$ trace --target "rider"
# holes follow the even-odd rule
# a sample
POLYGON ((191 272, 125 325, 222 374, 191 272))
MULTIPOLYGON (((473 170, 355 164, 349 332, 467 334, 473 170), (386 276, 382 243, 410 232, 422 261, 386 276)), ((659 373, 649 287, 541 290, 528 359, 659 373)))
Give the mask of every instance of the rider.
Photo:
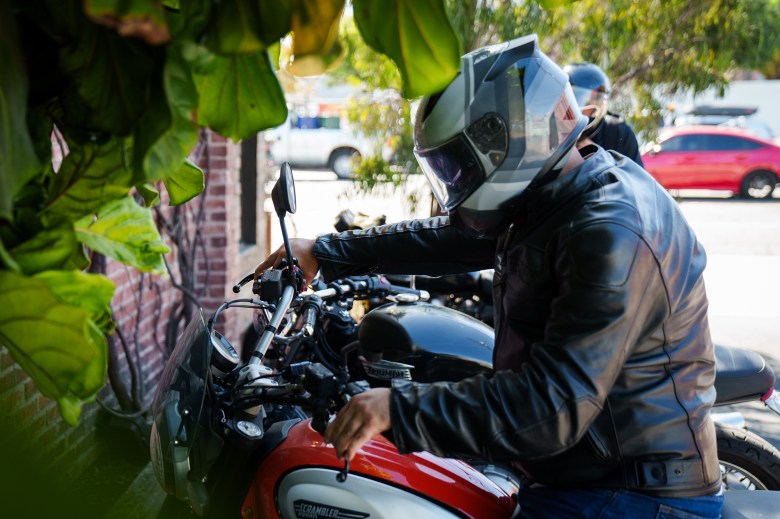
POLYGON ((608 102, 611 89, 609 80, 605 73, 597 66, 591 63, 584 62, 570 64, 563 67, 564 72, 568 74, 573 91, 582 112, 589 118, 589 122, 582 134, 581 138, 588 138, 598 145, 607 150, 614 150, 635 161, 638 165, 643 166, 635 133, 622 116, 608 111, 608 102))
MULTIPOLYGON (((415 153, 442 207, 450 215, 293 240, 293 252, 309 282, 319 271, 325 280, 371 272, 438 275, 494 267, 495 326, 494 373, 451 383, 418 384, 404 381, 357 395, 339 413, 325 433, 337 452, 351 460, 367 440, 386 430, 402 453, 428 451, 440 456, 477 458, 515 464, 534 483, 517 495, 525 517, 625 517, 655 517, 660 510, 676 509, 686 516, 719 517, 722 501, 714 426, 708 414, 715 398, 715 366, 707 319, 707 301, 702 274, 706 255, 673 199, 635 162, 592 145, 577 150, 575 143, 588 122, 578 108, 565 73, 540 51, 534 35, 473 51, 462 58, 461 71, 445 90, 422 100, 415 125, 415 153)), ((284 255, 282 247, 257 266, 256 275, 280 262, 284 255)))

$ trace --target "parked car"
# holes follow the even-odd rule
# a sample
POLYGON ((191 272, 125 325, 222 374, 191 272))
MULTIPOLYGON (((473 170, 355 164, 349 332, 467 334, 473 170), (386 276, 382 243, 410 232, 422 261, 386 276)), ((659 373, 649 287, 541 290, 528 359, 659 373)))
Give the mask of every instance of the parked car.
POLYGON ((696 105, 683 110, 674 120, 673 125, 678 126, 705 125, 715 125, 741 128, 750 131, 758 136, 772 140, 775 136, 769 126, 763 121, 757 118, 758 107, 753 106, 711 105, 696 105))
POLYGON ((696 126, 679 126, 662 129, 659 138, 645 147, 642 157, 645 167, 665 189, 695 189, 728 190, 744 198, 770 198, 780 179, 780 147, 771 141, 739 128, 700 125, 696 126))
POLYGON ((277 164, 287 161, 294 166, 319 168, 324 167, 332 169, 340 179, 350 178, 353 173, 353 161, 355 157, 374 155, 377 143, 348 128, 339 117, 303 116, 290 112, 287 121, 278 127, 264 133, 271 158, 277 164))

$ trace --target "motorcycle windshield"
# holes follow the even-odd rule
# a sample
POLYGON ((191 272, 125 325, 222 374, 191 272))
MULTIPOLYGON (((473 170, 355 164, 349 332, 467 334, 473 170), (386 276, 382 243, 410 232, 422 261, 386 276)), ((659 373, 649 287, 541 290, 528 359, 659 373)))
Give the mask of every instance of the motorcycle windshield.
POLYGON ((155 424, 160 435, 159 441, 185 447, 188 455, 194 443, 205 400, 207 379, 211 358, 211 347, 210 338, 201 309, 200 309, 180 338, 162 373, 152 407, 155 424))

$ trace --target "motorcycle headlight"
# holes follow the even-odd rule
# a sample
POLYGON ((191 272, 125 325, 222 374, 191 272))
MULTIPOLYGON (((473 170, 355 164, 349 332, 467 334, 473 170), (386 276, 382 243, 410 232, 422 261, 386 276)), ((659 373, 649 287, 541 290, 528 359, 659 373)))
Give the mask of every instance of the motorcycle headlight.
POLYGON ((182 418, 178 409, 178 401, 170 401, 164 407, 161 413, 156 416, 152 427, 150 439, 150 455, 155 475, 158 481, 165 491, 181 500, 187 500, 187 475, 190 468, 189 447, 177 439, 177 434, 182 434, 186 437, 186 427, 183 427, 182 418))

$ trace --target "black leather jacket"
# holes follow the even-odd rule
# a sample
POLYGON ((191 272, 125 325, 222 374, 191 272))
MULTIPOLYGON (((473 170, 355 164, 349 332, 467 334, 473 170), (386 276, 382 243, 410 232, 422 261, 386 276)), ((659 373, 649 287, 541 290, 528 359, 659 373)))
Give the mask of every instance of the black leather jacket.
POLYGON ((582 166, 529 194, 521 217, 496 241, 472 239, 454 228, 444 216, 318 237, 314 248, 325 279, 366 272, 438 274, 495 267, 494 295, 496 336, 493 377, 473 377, 457 383, 400 384, 393 388, 391 404, 392 433, 400 452, 428 451, 446 457, 473 457, 515 463, 533 480, 555 487, 610 487, 635 489, 658 496, 683 497, 715 492, 720 484, 714 427, 708 413, 715 398, 715 365, 707 318, 707 301, 702 275, 706 260, 704 251, 673 200, 647 173, 627 158, 598 149, 582 166))
POLYGON ((633 160, 639 165, 643 165, 636 136, 633 130, 623 117, 615 113, 608 112, 606 116, 602 120, 589 137, 596 144, 607 150, 613 150, 633 160))

